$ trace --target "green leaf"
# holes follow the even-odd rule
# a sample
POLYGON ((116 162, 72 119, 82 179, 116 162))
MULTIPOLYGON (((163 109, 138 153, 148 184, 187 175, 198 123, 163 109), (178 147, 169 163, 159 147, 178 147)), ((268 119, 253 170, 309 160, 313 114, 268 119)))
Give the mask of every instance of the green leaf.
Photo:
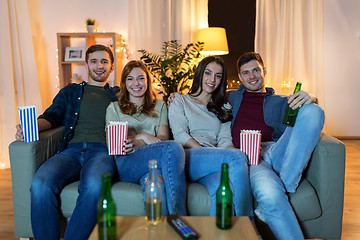
POLYGON ((165 96, 169 96, 170 93, 178 90, 182 90, 190 88, 188 84, 189 80, 193 78, 198 60, 203 57, 200 52, 203 49, 204 43, 198 42, 194 43, 190 43, 183 47, 178 40, 164 41, 161 51, 161 54, 151 53, 143 49, 137 51, 143 54, 140 58, 148 68, 152 75, 154 80, 163 87, 164 91, 157 91, 165 96))

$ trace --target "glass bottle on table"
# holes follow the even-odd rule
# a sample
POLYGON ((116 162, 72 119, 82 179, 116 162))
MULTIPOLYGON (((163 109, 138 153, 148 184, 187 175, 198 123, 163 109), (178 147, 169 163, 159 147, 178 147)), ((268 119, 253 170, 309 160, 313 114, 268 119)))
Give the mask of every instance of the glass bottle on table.
MULTIPOLYGON (((295 109, 295 110, 289 107, 289 104, 287 104, 287 105, 284 116, 283 121, 282 123, 287 126, 289 126, 293 127, 295 124, 296 119, 298 112, 300 108, 295 109)), ((300 91, 302 83, 301 82, 297 82, 294 92, 295 93, 300 91)))
POLYGON ((216 194, 216 226, 221 229, 230 229, 232 226, 233 207, 233 203, 232 192, 229 184, 228 171, 228 165, 227 163, 223 163, 222 165, 221 182, 216 194))
POLYGON ((109 173, 104 173, 102 177, 102 186, 101 195, 97 207, 98 234, 99 240, 116 240, 116 206, 111 194, 111 181, 109 173))
POLYGON ((157 167, 157 161, 155 160, 150 160, 149 163, 149 177, 146 183, 146 188, 145 192, 146 200, 146 215, 147 223, 150 225, 155 225, 159 224, 162 220, 162 195, 161 188, 160 184, 158 180, 157 167))

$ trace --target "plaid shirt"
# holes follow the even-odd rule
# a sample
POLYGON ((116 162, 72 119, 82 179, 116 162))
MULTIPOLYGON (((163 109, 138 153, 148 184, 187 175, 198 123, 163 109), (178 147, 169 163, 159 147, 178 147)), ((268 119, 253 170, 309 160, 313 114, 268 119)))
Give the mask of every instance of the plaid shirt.
MULTIPOLYGON (((65 131, 63 139, 58 146, 56 152, 58 153, 65 149, 69 142, 73 136, 75 127, 78 121, 81 102, 84 89, 87 83, 83 82, 79 84, 69 84, 65 87, 59 91, 59 92, 55 97, 52 104, 43 114, 38 117, 38 119, 45 119, 51 123, 52 129, 60 126, 65 126, 65 131)), ((120 92, 118 87, 111 88, 107 83, 104 87, 107 92, 111 95, 111 99, 113 102, 117 100, 116 93, 120 92)))

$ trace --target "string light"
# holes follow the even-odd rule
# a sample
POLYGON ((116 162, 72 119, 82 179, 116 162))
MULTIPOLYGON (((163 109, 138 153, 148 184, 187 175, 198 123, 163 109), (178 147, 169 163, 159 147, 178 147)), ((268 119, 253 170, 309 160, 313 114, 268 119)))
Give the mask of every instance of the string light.
POLYGON ((294 78, 289 78, 286 80, 285 78, 281 84, 281 94, 287 95, 291 94, 292 88, 293 90, 294 82, 294 78))
POLYGON ((57 70, 57 75, 54 77, 57 79, 56 83, 54 87, 55 87, 55 89, 59 90, 60 86, 59 88, 60 84, 59 71, 60 70, 59 67, 59 60, 60 62, 59 58, 58 53, 59 52, 57 48, 56 50, 56 54, 57 70))
POLYGON ((0 169, 5 169, 5 163, 2 161, 4 160, 3 156, 0 156, 0 169))
POLYGON ((120 48, 116 50, 116 52, 120 52, 122 51, 124 55, 125 60, 128 60, 130 55, 129 53, 128 46, 127 42, 126 41, 122 35, 120 31, 119 34, 121 37, 121 44, 120 48))

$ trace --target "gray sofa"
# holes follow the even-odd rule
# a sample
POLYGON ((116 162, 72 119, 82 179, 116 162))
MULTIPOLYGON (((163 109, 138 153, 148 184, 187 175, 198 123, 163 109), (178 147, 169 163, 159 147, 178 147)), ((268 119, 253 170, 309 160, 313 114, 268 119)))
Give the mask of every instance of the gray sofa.
MULTIPOLYGON (((330 136, 323 134, 314 152, 296 193, 288 195, 298 217, 306 238, 340 239, 342 226, 345 161, 345 148, 343 143, 330 136)), ((41 132, 39 141, 30 143, 15 141, 10 144, 9 149, 11 166, 15 228, 15 236, 19 238, 33 238, 30 219, 30 187, 31 181, 38 167, 53 154, 59 141, 63 136, 63 127, 41 132)), ((112 193, 117 205, 117 215, 128 216, 144 215, 144 206, 139 184, 116 182, 112 188, 112 193)), ((210 208, 210 198, 206 188, 199 184, 193 183, 188 186, 188 196, 187 203, 189 214, 196 216, 205 216, 209 214, 210 208)), ((67 186, 61 194, 61 210, 64 224, 71 215, 76 203, 78 181, 67 186)))

